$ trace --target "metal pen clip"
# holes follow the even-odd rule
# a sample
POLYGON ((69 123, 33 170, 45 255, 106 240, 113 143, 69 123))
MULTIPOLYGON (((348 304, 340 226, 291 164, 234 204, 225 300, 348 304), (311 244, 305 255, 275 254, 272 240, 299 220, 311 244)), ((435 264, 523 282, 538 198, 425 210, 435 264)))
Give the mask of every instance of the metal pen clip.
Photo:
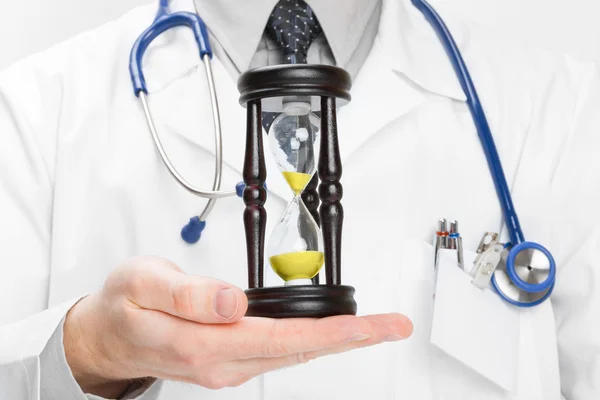
POLYGON ((497 243, 498 235, 497 233, 489 232, 485 232, 478 246, 477 250, 477 254, 480 254, 484 252, 491 246, 495 243, 497 243))

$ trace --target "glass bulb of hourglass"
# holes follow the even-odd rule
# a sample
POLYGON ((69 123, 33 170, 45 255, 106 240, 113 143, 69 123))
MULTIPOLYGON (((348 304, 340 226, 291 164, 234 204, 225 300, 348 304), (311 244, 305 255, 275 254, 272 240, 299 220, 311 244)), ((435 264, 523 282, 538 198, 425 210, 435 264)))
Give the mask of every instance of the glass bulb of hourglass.
POLYGON ((307 185, 316 171, 316 158, 314 154, 318 154, 318 139, 320 123, 320 119, 310 111, 310 103, 298 102, 284 103, 284 111, 273 122, 268 133, 270 148, 284 177, 295 194, 299 194, 307 185))
POLYGON ((300 196, 296 195, 289 205, 271 234, 267 250, 267 255, 274 271, 289 285, 312 284, 311 279, 318 274, 324 263, 324 257, 322 240, 319 228, 302 201, 300 196))
POLYGON ((295 196, 272 232, 267 249, 267 255, 274 271, 289 285, 312 284, 311 279, 318 274, 324 263, 324 258, 321 234, 318 226, 303 202, 300 195, 316 172, 316 154, 318 154, 318 138, 320 122, 319 118, 311 112, 310 102, 286 102, 282 113, 273 122, 269 131, 269 145, 277 164, 295 196))

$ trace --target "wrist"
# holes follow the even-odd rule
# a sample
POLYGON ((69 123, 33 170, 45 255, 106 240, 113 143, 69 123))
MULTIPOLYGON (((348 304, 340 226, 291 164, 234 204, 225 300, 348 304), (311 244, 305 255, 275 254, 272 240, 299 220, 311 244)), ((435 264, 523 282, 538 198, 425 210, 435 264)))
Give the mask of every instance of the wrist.
POLYGON ((63 343, 66 360, 77 383, 84 393, 92 394, 106 398, 120 398, 129 388, 132 382, 127 379, 116 378, 113 370, 107 358, 102 354, 100 338, 106 337, 105 333, 88 317, 94 315, 90 305, 95 299, 91 296, 80 300, 67 314, 63 328, 63 343), (97 331, 102 335, 96 335, 97 331))

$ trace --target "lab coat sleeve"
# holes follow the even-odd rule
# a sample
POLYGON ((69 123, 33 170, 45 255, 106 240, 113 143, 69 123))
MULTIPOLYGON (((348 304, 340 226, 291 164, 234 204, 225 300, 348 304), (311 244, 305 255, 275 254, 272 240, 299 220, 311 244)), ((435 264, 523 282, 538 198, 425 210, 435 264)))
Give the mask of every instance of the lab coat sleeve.
POLYGON ((40 399, 40 372, 39 356, 61 320, 76 300, 70 301, 48 309, 48 293, 52 218, 53 166, 55 154, 56 133, 59 122, 62 96, 60 76, 35 67, 33 60, 25 60, 0 73, 0 135, 2 142, 0 149, 0 300, 0 399, 40 399))
MULTIPOLYGON (((58 133, 65 117, 63 113, 64 87, 68 78, 61 63, 72 58, 70 45, 64 45, 23 61, 0 73, 0 135, 2 142, 0 149, 0 287, 0 399, 25 399, 32 400, 93 398, 83 394, 80 388, 75 384, 65 359, 61 339, 63 319, 79 298, 75 298, 61 304, 48 306, 51 254, 54 176, 58 133), (53 393, 64 393, 65 387, 71 387, 68 395, 53 396, 53 393)), ((159 385, 154 385, 151 390, 134 394, 144 400, 157 398, 159 385)))
MULTIPOLYGON (((79 400, 85 398, 89 400, 104 400, 96 395, 84 394, 78 385, 67 363, 63 343, 63 332, 64 318, 55 331, 41 355, 40 359, 42 375, 41 376, 41 391, 43 399, 55 400, 79 400)), ((132 385, 131 389, 121 396, 119 400, 152 400, 157 399, 162 381, 148 380, 139 385, 132 385)))
MULTIPOLYGON (((556 286, 552 298, 556 319, 562 394, 566 400, 587 400, 600 398, 600 222, 597 211, 600 203, 600 67, 589 64, 583 65, 567 60, 566 67, 570 72, 569 81, 578 83, 572 85, 573 89, 560 95, 558 91, 549 90, 544 92, 545 104, 555 106, 545 109, 546 120, 566 128, 560 138, 550 170, 548 205, 542 205, 541 209, 547 207, 546 219, 557 267, 556 286), (565 120, 564 115, 572 116, 565 120)), ((548 125, 544 132, 546 140, 539 141, 538 150, 542 151, 552 140, 549 136, 554 128, 548 125)))

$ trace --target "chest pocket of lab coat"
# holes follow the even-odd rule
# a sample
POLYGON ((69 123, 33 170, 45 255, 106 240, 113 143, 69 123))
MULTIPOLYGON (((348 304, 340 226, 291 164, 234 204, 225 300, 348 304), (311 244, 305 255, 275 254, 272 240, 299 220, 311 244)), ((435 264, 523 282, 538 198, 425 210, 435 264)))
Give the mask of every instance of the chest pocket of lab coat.
MULTIPOLYGON (((556 348, 551 304, 547 302, 533 309, 519 309, 520 319, 518 368, 515 372, 517 377, 515 390, 511 393, 505 391, 431 344, 429 339, 432 313, 434 285, 434 277, 432 265, 433 247, 427 243, 407 239, 402 247, 399 265, 397 311, 406 314, 413 320, 415 327, 413 337, 406 342, 396 346, 397 368, 396 397, 406 393, 412 398, 439 400, 490 400, 511 399, 515 400, 550 399, 560 399, 559 379, 555 354, 556 348)), ((464 252, 471 252, 468 248, 464 252)))
POLYGON ((413 336, 406 342, 397 344, 394 349, 396 372, 396 378, 394 389, 396 396, 391 398, 400 398, 404 394, 411 398, 438 400, 505 399, 506 394, 473 371, 431 344, 430 339, 431 322, 434 299, 435 278, 433 268, 433 248, 430 244, 415 240, 405 240, 400 250, 398 266, 396 310, 410 317, 414 324, 413 336))

